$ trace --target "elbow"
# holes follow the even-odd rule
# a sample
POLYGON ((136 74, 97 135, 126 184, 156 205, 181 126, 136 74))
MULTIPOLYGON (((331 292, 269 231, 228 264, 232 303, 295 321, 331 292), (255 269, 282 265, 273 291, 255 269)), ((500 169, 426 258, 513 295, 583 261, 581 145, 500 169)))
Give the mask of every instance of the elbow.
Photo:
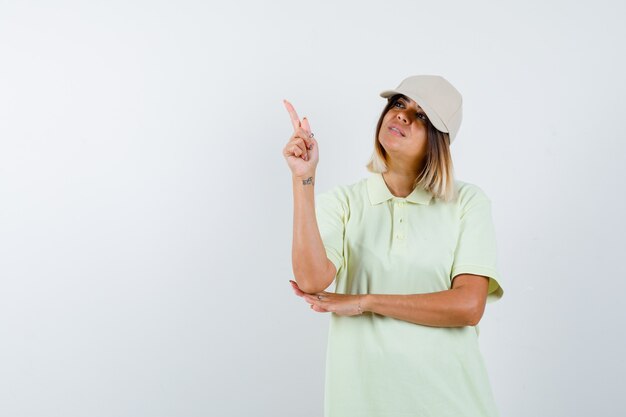
POLYGON ((297 279, 296 281, 300 289, 304 292, 309 294, 313 294, 318 293, 323 291, 327 288, 325 287, 323 288, 319 286, 311 285, 304 283, 301 284, 297 279))
POLYGON ((294 279, 300 290, 306 293, 311 294, 323 291, 326 288, 319 288, 322 286, 314 279, 311 278, 315 276, 315 274, 306 274, 301 271, 294 271, 294 279))
POLYGON ((477 326, 480 321, 481 317, 474 316, 470 316, 466 321, 466 325, 469 326, 477 326))
POLYGON ((483 316, 484 310, 484 305, 475 305, 467 309, 465 316, 466 321, 466 325, 470 326, 474 326, 478 325, 483 316))
POLYGON ((311 278, 316 275, 312 274, 307 274, 302 271, 298 271, 294 270, 294 278, 300 290, 306 293, 310 294, 322 291, 324 290, 319 288, 320 287, 319 283, 316 283, 315 279, 311 278))
POLYGON ((312 294, 324 291, 328 287, 326 286, 322 287, 323 284, 316 282, 313 280, 307 279, 300 275, 295 277, 296 282, 301 291, 306 292, 304 293, 312 294))
POLYGON ((330 286, 335 276, 335 268, 329 260, 326 269, 322 271, 304 273, 304 271, 296 271, 294 268, 294 277, 300 290, 306 293, 311 294, 318 293, 323 291, 330 286))

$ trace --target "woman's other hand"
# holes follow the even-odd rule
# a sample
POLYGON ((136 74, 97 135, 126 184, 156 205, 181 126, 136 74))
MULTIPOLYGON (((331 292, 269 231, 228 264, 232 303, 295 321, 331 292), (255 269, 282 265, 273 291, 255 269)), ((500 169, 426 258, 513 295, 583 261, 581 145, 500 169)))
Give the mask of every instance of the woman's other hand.
POLYGON ((331 293, 324 291, 313 294, 309 294, 301 291, 296 282, 290 279, 290 282, 295 294, 303 298, 306 302, 310 304, 311 309, 317 312, 331 312, 343 316, 351 316, 363 314, 362 303, 364 295, 355 295, 331 293))
POLYGON ((293 175, 297 177, 306 177, 314 175, 319 159, 319 155, 317 143, 312 135, 309 123, 306 116, 301 122, 292 104, 284 100, 285 107, 289 113, 294 130, 294 132, 283 150, 283 154, 293 175))

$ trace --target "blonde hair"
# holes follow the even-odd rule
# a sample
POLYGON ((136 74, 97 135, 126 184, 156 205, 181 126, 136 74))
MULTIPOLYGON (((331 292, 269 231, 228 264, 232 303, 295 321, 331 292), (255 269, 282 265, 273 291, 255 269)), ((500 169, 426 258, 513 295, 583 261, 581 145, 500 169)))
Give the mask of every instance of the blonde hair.
MULTIPOLYGON (((455 186, 454 169, 450 149, 449 134, 436 129, 428 119, 427 121, 427 148, 424 166, 415 181, 413 188, 419 187, 428 191, 436 198, 446 202, 453 201, 457 196, 457 191, 455 186)), ((370 159, 366 166, 369 172, 382 173, 387 172, 387 154, 378 139, 383 119, 387 112, 402 95, 395 95, 389 99, 378 121, 374 141, 374 150, 370 159)))

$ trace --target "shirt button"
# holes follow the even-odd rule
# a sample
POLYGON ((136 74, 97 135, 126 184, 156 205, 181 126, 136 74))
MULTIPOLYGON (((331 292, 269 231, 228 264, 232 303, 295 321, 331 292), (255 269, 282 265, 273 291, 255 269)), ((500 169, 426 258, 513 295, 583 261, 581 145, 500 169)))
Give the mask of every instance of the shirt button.
POLYGON ((402 217, 401 219, 400 217, 399 222, 402 223, 403 221, 402 217))
POLYGON ((398 234, 395 236, 399 239, 403 239, 404 237, 404 235, 402 234, 398 234))

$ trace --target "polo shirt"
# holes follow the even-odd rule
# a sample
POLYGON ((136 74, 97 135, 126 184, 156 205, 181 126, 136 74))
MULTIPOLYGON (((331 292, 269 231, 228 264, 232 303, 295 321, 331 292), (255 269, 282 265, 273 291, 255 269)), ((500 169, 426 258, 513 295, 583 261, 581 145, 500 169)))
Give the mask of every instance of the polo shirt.
MULTIPOLYGON (((453 277, 464 272, 489 277, 487 303, 499 300, 503 294, 501 278, 497 272, 495 232, 491 216, 491 201, 480 187, 456 179, 454 183, 459 195, 454 201, 444 202, 435 198, 426 190, 417 187, 407 197, 396 197, 390 192, 381 174, 375 173, 353 184, 337 186, 315 196, 316 218, 327 256, 336 267, 335 292, 347 294, 408 294, 438 292, 450 289, 453 277)), ((357 316, 341 316, 331 313, 326 360, 325 417, 429 417, 493 417, 498 416, 485 365, 478 344, 478 326, 448 327, 426 326, 368 312, 357 316)))

